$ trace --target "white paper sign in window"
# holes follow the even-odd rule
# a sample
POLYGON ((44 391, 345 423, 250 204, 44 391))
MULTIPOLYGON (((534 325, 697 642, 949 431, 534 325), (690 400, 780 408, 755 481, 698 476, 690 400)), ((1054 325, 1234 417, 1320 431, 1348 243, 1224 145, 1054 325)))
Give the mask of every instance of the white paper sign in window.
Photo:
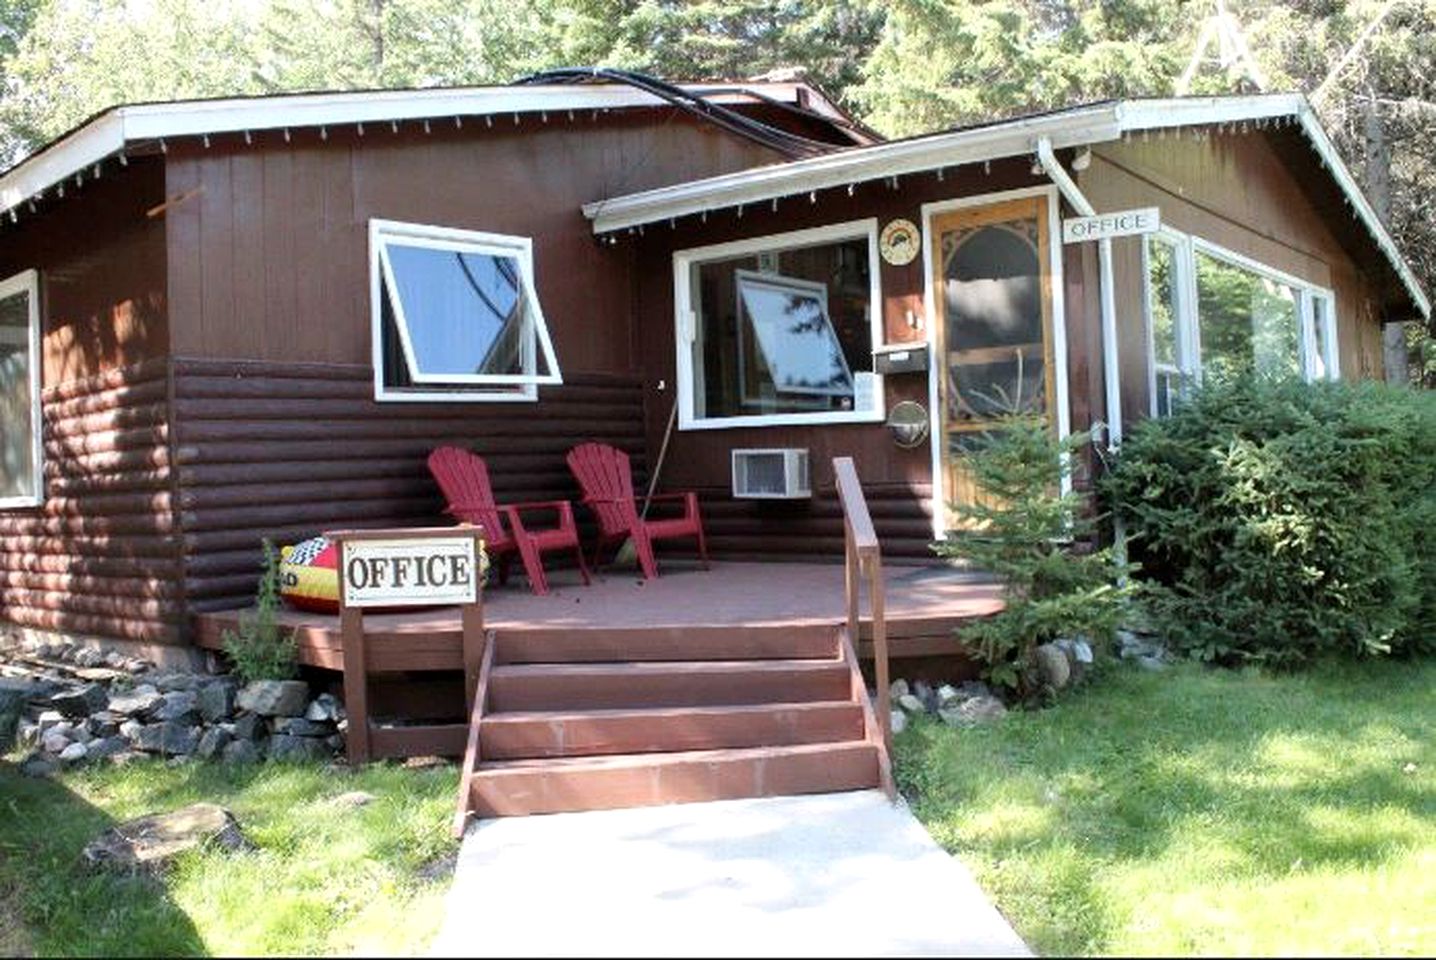
POLYGON ((487 388, 502 397, 532 398, 535 385, 561 383, 561 375, 533 282, 531 245, 529 239, 374 220, 371 229, 376 275, 376 367, 383 367, 380 389, 432 395, 434 386, 487 388))

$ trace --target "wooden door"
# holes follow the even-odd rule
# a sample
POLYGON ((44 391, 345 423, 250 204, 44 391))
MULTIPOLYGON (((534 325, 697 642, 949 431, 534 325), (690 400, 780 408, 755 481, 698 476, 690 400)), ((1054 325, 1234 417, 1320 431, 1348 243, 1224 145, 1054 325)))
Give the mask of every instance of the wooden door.
MULTIPOLYGON (((933 218, 937 354, 933 366, 939 378, 940 446, 947 502, 975 503, 977 493, 964 459, 985 440, 985 432, 1008 410, 1037 414, 1054 425, 1056 408, 1055 371, 1052 341, 1052 287, 1047 196, 1036 196, 959 209, 933 218)), ((946 523, 950 529, 960 524, 949 509, 946 523)))

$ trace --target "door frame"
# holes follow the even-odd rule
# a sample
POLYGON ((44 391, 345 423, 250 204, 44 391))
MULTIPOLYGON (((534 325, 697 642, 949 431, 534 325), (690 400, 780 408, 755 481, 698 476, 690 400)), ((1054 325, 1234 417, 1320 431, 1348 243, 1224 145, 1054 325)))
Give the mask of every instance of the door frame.
MULTIPOLYGON (((1055 184, 973 195, 922 204, 921 208, 924 275, 924 311, 929 362, 928 391, 930 421, 933 535, 938 540, 946 539, 946 472, 942 460, 946 441, 942 431, 942 412, 939 406, 939 376, 945 375, 945 359, 938 355, 938 315, 933 266, 934 243, 933 220, 939 215, 956 210, 1039 196, 1047 198, 1051 332, 1054 360, 1055 402, 1058 436, 1064 438, 1070 434, 1070 416, 1064 279, 1060 222, 1060 195, 1055 184)), ((1071 491, 1071 473, 1063 473, 1062 493, 1071 491)))

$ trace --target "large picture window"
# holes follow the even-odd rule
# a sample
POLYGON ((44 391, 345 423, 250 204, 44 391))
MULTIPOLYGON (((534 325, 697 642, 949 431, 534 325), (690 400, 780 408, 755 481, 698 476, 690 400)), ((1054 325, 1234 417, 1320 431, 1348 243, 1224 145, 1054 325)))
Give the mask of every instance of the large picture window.
POLYGON ((880 332, 875 221, 864 221, 679 252, 675 257, 681 427, 697 428, 872 420, 881 418, 880 380, 873 372, 873 349, 880 332))
POLYGON ((40 321, 37 272, 29 270, 0 282, 0 508, 38 505, 42 499, 42 464, 40 374, 40 321))
POLYGON ((1166 230, 1146 240, 1146 306, 1150 352, 1152 414, 1165 416, 1190 383, 1224 379, 1258 377, 1302 377, 1308 380, 1334 379, 1338 373, 1334 300, 1331 293, 1197 238, 1166 230))
POLYGON ((529 239, 375 220, 371 222, 371 288, 374 301, 376 395, 381 399, 433 399, 520 400, 535 399, 537 385, 562 382, 532 277, 532 253, 529 239))

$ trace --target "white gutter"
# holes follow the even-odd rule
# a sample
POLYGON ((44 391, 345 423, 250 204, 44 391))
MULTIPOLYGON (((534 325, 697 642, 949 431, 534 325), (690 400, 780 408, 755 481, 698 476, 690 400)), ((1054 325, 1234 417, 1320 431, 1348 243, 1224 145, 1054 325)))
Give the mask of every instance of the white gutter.
MULTIPOLYGON (((1108 449, 1113 450, 1120 444, 1123 433, 1121 405, 1120 380, 1111 238, 1099 239, 1099 248, 1101 336, 1102 345, 1108 449)), ((1051 141, 1044 137, 1037 142, 1037 154, 1043 169, 1054 182, 1066 200, 1083 216, 1096 216, 1095 209, 1057 159, 1051 141)))

